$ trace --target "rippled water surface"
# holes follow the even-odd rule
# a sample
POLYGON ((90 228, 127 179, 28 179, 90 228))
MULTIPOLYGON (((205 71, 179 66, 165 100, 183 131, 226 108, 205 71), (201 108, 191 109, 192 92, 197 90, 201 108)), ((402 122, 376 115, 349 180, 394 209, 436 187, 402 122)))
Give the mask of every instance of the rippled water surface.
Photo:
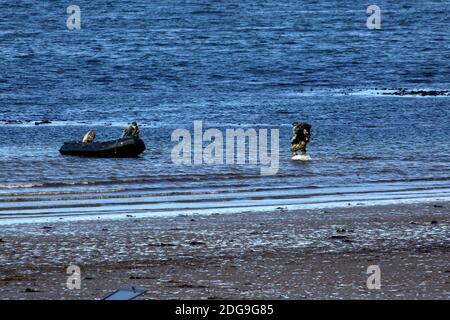
POLYGON ((378 1, 382 11, 382 30, 370 31, 366 28, 367 3, 360 1, 160 1, 80 1, 82 20, 81 30, 68 31, 66 27, 66 1, 27 1, 0 3, 0 133, 3 138, 0 147, 0 216, 83 214, 145 212, 190 212, 251 209, 335 203, 447 198, 449 190, 450 97, 403 97, 374 94, 385 88, 450 89, 450 39, 448 14, 450 2, 378 1), (175 166, 171 161, 171 132, 177 128, 191 129, 194 120, 203 120, 204 128, 280 128, 280 169, 277 176, 262 177, 258 165, 194 166, 175 166), (64 141, 80 138, 88 129, 96 129, 99 139, 115 139, 130 120, 139 121, 148 150, 138 159, 83 159, 60 156, 58 150, 64 141), (289 155, 290 123, 303 119, 313 123, 313 135, 309 150, 313 162, 291 162, 289 155), (34 121, 51 120, 52 124, 36 126, 34 121))

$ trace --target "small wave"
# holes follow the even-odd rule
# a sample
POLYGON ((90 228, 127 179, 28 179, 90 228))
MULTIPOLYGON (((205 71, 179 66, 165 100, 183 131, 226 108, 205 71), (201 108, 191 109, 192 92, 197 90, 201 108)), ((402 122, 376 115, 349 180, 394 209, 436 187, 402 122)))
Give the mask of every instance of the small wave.
POLYGON ((224 15, 225 13, 224 11, 214 10, 198 10, 194 11, 191 11, 191 14, 194 15, 224 15))
MULTIPOLYGON (((222 180, 226 180, 230 181, 235 180, 258 179, 263 179, 265 177, 257 174, 253 175, 245 175, 237 173, 229 173, 225 174, 202 174, 194 175, 190 174, 174 176, 160 176, 144 177, 132 179, 103 180, 81 181, 63 181, 40 183, 5 185, 0 185, 0 189, 44 188, 53 187, 63 187, 70 186, 74 187, 79 186, 97 186, 120 185, 126 184, 133 185, 153 183, 172 183, 195 182, 204 182, 222 180)), ((281 176, 277 176, 278 179, 281 176)))
POLYGON ((39 184, 26 184, 8 185, 0 185, 0 189, 14 189, 29 188, 40 187, 44 185, 41 183, 39 184))
POLYGON ((421 182, 446 181, 450 181, 450 177, 425 177, 423 178, 415 178, 395 179, 388 179, 378 180, 368 181, 371 183, 394 183, 413 182, 421 182))
POLYGON ((382 160, 383 158, 379 156, 360 155, 353 155, 355 156, 344 157, 340 157, 336 158, 339 160, 356 161, 371 161, 382 160))
POLYGON ((44 183, 26 184, 6 185, 0 185, 0 189, 19 189, 36 188, 55 187, 68 186, 87 185, 91 184, 95 184, 97 183, 93 181, 91 182, 87 181, 84 181, 80 182, 56 182, 44 183))

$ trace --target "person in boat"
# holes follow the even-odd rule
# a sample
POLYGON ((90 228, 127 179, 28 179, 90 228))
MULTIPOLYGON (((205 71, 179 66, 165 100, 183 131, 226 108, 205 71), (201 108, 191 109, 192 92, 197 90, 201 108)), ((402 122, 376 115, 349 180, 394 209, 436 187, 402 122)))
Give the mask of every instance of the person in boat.
POLYGON ((306 147, 310 140, 311 126, 311 125, 305 122, 294 122, 293 124, 292 131, 291 146, 291 150, 292 156, 296 156, 298 151, 302 151, 301 152, 302 155, 306 155, 306 147))
POLYGON ((96 135, 95 131, 91 130, 89 130, 84 136, 82 139, 82 143, 84 144, 88 144, 93 142, 96 136, 96 135))
POLYGON ((138 126, 137 123, 133 121, 129 127, 123 130, 122 137, 122 138, 133 137, 139 137, 140 131, 138 126))

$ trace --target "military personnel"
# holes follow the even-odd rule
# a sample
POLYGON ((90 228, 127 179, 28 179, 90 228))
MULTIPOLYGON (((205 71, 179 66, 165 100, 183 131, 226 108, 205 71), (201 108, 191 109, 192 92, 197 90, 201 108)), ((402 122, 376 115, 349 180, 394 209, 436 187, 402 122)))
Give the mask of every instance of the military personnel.
POLYGON ((133 121, 129 127, 123 130, 122 137, 122 138, 131 137, 139 137, 140 131, 136 122, 133 121))
POLYGON ((84 144, 88 144, 93 142, 96 136, 96 135, 95 131, 91 130, 89 130, 84 136, 82 140, 83 145, 84 144))
POLYGON ((307 123, 303 122, 299 123, 294 121, 292 131, 291 146, 291 150, 292 156, 296 156, 298 151, 300 150, 302 155, 306 155, 306 147, 310 140, 311 125, 307 123))

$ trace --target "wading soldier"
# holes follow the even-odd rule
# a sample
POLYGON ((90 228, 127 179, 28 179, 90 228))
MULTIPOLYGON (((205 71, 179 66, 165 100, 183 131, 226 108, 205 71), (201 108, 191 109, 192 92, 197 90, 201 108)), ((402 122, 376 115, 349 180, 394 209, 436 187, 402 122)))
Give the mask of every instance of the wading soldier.
POLYGON ((129 127, 123 130, 122 137, 122 138, 131 137, 139 137, 140 131, 136 122, 133 121, 129 127))
POLYGON ((306 147, 310 140, 311 125, 307 123, 303 122, 299 123, 294 121, 292 131, 291 146, 291 150, 292 156, 296 156, 298 151, 300 150, 302 155, 306 155, 306 147))

